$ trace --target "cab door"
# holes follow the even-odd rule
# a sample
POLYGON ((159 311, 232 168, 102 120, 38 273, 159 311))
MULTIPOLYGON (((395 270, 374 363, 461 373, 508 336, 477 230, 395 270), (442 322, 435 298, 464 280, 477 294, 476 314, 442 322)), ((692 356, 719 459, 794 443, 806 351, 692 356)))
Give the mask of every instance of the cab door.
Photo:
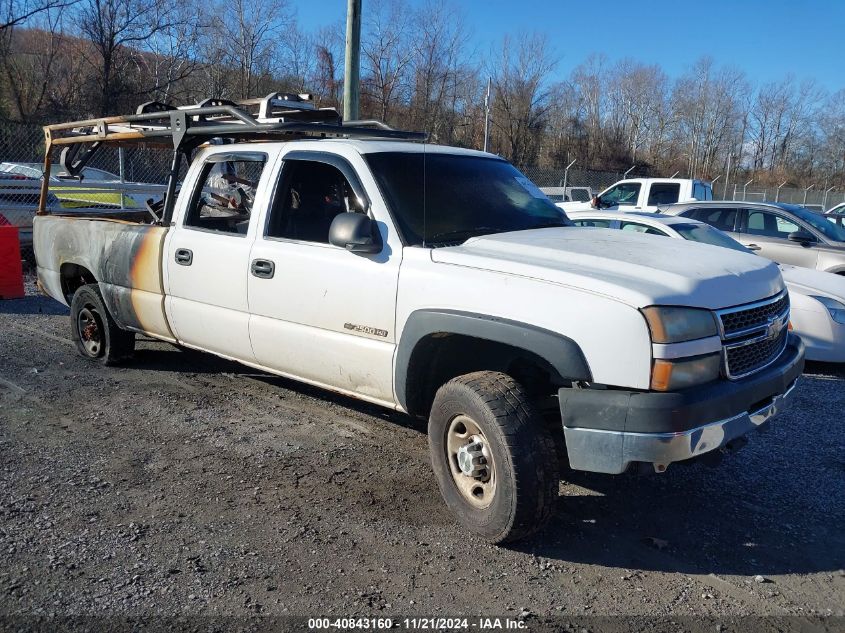
MULTIPOLYGON (((251 316, 249 328, 255 356, 259 364, 279 373, 386 404, 393 405, 392 362, 395 345, 395 306, 402 244, 380 219, 387 216, 381 200, 367 195, 358 173, 369 175, 361 155, 345 158, 324 152, 297 150, 283 156, 273 201, 252 248, 248 292, 251 316), (354 253, 328 243, 329 229, 334 216, 350 211, 368 214, 376 220, 381 235, 382 251, 370 254, 354 253)), ((371 177, 369 191, 375 191, 371 177)))
POLYGON ((610 210, 631 211, 640 208, 641 183, 635 182, 623 182, 615 185, 601 195, 601 208, 610 210))
POLYGON ((778 263, 810 268, 816 268, 818 257, 817 241, 803 243, 790 240, 789 235, 800 230, 813 235, 811 230, 784 214, 766 210, 746 209, 743 212, 743 222, 739 240, 744 245, 769 259, 778 263))
POLYGON ((166 263, 166 305, 168 318, 180 343, 246 362, 255 362, 249 337, 249 309, 247 297, 247 281, 249 274, 249 255, 256 233, 257 211, 266 201, 265 167, 268 155, 260 152, 227 152, 223 146, 205 154, 199 162, 195 189, 177 217, 175 225, 168 235, 165 251, 166 263))

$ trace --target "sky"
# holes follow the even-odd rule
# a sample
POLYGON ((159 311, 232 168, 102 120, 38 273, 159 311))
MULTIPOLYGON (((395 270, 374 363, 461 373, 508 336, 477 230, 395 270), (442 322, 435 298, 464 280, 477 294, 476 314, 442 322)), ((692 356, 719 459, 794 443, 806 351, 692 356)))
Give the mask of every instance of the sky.
MULTIPOLYGON (((473 33, 473 42, 479 53, 485 53, 506 34, 537 31, 546 33, 560 62, 556 70, 556 78, 563 79, 592 53, 604 53, 612 61, 628 57, 648 64, 657 63, 672 77, 680 75, 702 56, 709 55, 718 63, 733 65, 745 71, 752 83, 759 84, 780 80, 790 73, 799 79, 814 78, 831 93, 845 88, 845 0, 593 0, 452 0, 453 5, 462 8, 467 25, 473 33)), ((347 0, 288 0, 296 11, 300 25, 308 31, 345 19, 347 0)), ((411 5, 420 6, 425 0, 407 0, 411 5)), ((366 18, 368 0, 362 0, 366 18)))

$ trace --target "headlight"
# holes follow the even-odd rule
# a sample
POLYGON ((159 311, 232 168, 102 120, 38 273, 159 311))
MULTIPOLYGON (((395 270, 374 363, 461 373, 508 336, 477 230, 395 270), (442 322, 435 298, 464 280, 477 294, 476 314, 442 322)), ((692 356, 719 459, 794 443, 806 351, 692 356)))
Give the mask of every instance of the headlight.
POLYGON ((841 324, 845 324, 845 304, 829 297, 817 296, 812 296, 812 298, 823 304, 828 311, 832 319, 836 322, 841 324))
POLYGON ((719 377, 721 369, 721 353, 716 353, 703 356, 675 360, 659 359, 654 360, 652 370, 651 389, 658 391, 672 391, 713 381, 719 377))
POLYGON ((648 324, 651 334, 652 342, 662 344, 676 343, 718 335, 718 330, 713 314, 708 310, 692 308, 651 306, 642 310, 648 324))

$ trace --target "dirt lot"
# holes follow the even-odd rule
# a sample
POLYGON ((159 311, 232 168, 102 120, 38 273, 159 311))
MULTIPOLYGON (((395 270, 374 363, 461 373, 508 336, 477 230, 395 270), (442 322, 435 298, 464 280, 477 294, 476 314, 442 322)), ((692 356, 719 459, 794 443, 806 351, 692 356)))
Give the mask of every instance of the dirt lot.
POLYGON ((0 302, 0 615, 188 616, 323 615, 503 615, 541 622, 556 614, 659 616, 842 615, 845 604, 845 372, 822 366, 809 366, 794 408, 716 469, 700 465, 672 468, 664 476, 620 477, 572 474, 561 484, 559 506, 548 529, 511 549, 491 547, 466 535, 453 522, 439 496, 429 467, 424 425, 406 417, 165 344, 144 340, 132 365, 112 370, 81 359, 70 344, 65 308, 43 297, 0 302))

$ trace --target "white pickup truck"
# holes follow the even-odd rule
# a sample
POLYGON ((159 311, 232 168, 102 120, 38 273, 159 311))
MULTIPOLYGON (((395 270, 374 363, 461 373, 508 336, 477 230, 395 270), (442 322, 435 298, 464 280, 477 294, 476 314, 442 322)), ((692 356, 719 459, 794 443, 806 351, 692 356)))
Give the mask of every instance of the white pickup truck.
POLYGON ((656 211, 661 207, 685 201, 700 200, 712 200, 712 185, 708 182, 695 179, 655 178, 634 178, 619 181, 596 196, 588 202, 563 202, 556 205, 567 211, 588 211, 598 209, 604 209, 618 211, 656 211))
POLYGON ((48 160, 57 146, 76 148, 63 161, 72 170, 84 162, 85 142, 143 142, 170 132, 176 150, 168 196, 146 219, 39 213, 34 226, 40 288, 71 308, 72 335, 82 356, 111 365, 131 357, 136 333, 205 351, 428 420, 431 460, 444 500, 464 526, 494 543, 518 539, 539 528, 556 507, 562 454, 573 469, 618 474, 633 466, 663 473, 670 464, 722 450, 781 411, 792 396, 805 357, 800 339, 788 331, 789 303, 777 265, 756 256, 702 244, 577 227, 506 160, 483 152, 392 140, 397 131, 343 126, 338 118, 303 122, 304 109, 285 102, 254 114, 246 103, 180 109, 46 127, 48 160), (177 196, 179 157, 196 150, 177 196), (210 144, 217 136, 234 143, 210 144))

